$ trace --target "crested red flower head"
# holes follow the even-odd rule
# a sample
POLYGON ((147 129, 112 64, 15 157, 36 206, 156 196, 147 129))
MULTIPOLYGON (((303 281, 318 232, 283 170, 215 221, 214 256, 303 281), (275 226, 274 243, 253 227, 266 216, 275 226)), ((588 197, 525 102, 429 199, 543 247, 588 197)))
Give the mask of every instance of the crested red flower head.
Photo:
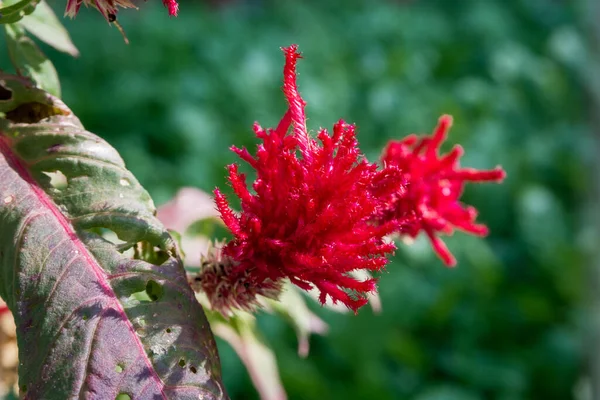
MULTIPOLYGON (((135 4, 129 0, 68 0, 65 12, 65 15, 71 17, 75 17, 79 11, 82 4, 96 8, 104 17, 107 21, 111 22, 115 21, 118 10, 118 7, 125 8, 136 8, 135 4)), ((162 0, 164 6, 168 9, 169 15, 173 16, 177 16, 179 7, 177 0, 162 0)))
POLYGON ((401 181, 397 169, 393 167, 378 170, 377 165, 368 163, 359 150, 355 134, 355 126, 341 120, 334 125, 331 135, 326 129, 319 130, 316 141, 307 130, 304 103, 296 87, 296 61, 300 56, 295 45, 284 49, 285 59, 283 91, 289 107, 276 129, 263 129, 256 123, 253 130, 261 142, 253 156, 247 149, 231 148, 235 153, 256 171, 256 177, 252 185, 253 193, 248 190, 245 175, 239 172, 236 164, 229 165, 229 181, 241 204, 241 212, 238 216, 230 208, 225 197, 219 189, 215 190, 216 204, 222 218, 234 237, 223 249, 223 256, 228 257, 232 265, 228 279, 234 281, 238 279, 260 287, 264 282, 278 282, 286 278, 304 290, 315 288, 320 292, 320 301, 324 303, 328 297, 334 302, 339 301, 355 311, 367 302, 366 295, 376 289, 376 279, 357 280, 350 273, 357 270, 379 271, 387 264, 386 255, 394 251, 395 245, 383 238, 394 230, 395 224, 373 224, 373 215, 381 206, 381 200, 398 191, 401 181))
POLYGON ((440 118, 437 128, 432 135, 419 138, 415 135, 411 135, 401 140, 389 142, 382 155, 382 160, 385 166, 398 168, 403 175, 404 187, 388 198, 387 205, 377 213, 377 220, 386 223, 396 221, 399 233, 415 237, 421 232, 425 232, 438 256, 449 266, 454 266, 457 262, 443 241, 437 236, 439 233, 452 234, 455 228, 479 236, 487 236, 488 230, 486 226, 475 222, 477 211, 474 207, 462 205, 459 200, 467 182, 501 182, 505 176, 505 171, 498 167, 491 170, 480 170, 459 167, 459 160, 463 153, 462 146, 456 145, 448 154, 439 155, 439 148, 445 139, 452 124, 452 117, 445 115, 440 118))

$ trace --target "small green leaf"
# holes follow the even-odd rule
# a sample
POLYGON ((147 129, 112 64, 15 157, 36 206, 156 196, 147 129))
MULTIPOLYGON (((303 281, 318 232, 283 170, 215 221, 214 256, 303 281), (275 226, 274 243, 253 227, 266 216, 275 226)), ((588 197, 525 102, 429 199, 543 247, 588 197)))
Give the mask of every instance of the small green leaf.
POLYGON ((60 98, 60 85, 57 72, 50 60, 46 57, 33 40, 26 35, 24 30, 21 26, 14 24, 5 25, 9 56, 18 74, 30 77, 38 87, 60 98))
POLYGON ((61 23, 50 6, 43 0, 38 5, 33 13, 23 18, 19 23, 38 38, 58 50, 69 54, 75 57, 79 56, 79 52, 73 43, 68 32, 61 23))
POLYGON ((22 0, 12 4, 7 1, 2 2, 2 4, 10 4, 0 8, 0 24, 9 24, 17 22, 22 19, 26 15, 31 14, 35 9, 39 1, 40 0, 22 0))

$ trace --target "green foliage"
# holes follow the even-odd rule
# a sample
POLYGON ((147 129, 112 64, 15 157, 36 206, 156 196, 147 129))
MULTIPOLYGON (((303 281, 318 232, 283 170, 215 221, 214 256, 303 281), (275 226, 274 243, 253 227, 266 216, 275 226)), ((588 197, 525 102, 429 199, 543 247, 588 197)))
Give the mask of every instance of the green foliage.
POLYGON ((72 42, 70 37, 67 31, 54 13, 52 9, 46 2, 42 0, 37 6, 34 12, 22 19, 20 23, 25 29, 41 40, 58 50, 74 56, 78 56, 79 52, 72 42))
MULTIPOLYGON (((115 145, 137 177, 160 204, 170 198, 180 186, 196 186, 208 190, 224 183, 224 165, 236 158, 225 150, 232 144, 255 146, 251 125, 256 119, 264 126, 274 126, 285 107, 279 81, 283 59, 277 47, 298 43, 306 59, 299 64, 301 93, 307 100, 310 129, 328 126, 341 117, 358 124, 361 147, 370 159, 375 159, 386 140, 432 129, 440 113, 452 113, 456 121, 450 139, 465 146, 464 165, 481 168, 502 164, 509 173, 504 185, 468 188, 464 201, 476 205, 493 233, 487 241, 458 235, 447 242, 459 260, 458 269, 446 270, 422 240, 402 249, 381 279, 382 315, 373 315, 365 308, 358 317, 336 314, 314 307, 331 328, 328 337, 312 337, 309 359, 297 358, 295 331, 273 316, 260 315, 257 323, 275 349, 282 379, 290 399, 396 399, 571 398, 578 379, 582 352, 577 331, 582 290, 582 254, 575 239, 579 233, 578 212, 588 180, 584 162, 591 157, 583 83, 575 71, 585 62, 586 50, 571 2, 517 0, 396 2, 379 0, 285 1, 269 0, 214 8, 184 2, 178 19, 166 19, 161 4, 146 3, 138 15, 131 10, 118 15, 132 44, 128 46, 95 12, 83 10, 76 20, 66 23, 83 55, 76 61, 49 51, 61 75, 64 95, 88 127, 115 145)), ((233 398, 249 398, 254 391, 242 365, 229 348, 221 343, 225 382, 233 398)))
POLYGON ((31 14, 35 10, 36 6, 39 2, 39 0, 22 0, 18 1, 11 0, 7 1, 0 2, 0 24, 11 24, 17 22, 27 15, 31 14))
POLYGON ((40 49, 36 43, 27 35, 27 31, 56 49, 74 56, 78 56, 78 51, 72 42, 68 33, 59 21, 51 7, 43 0, 30 1, 30 0, 18 2, 4 1, 5 7, 0 9, 0 24, 4 24, 5 37, 9 58, 14 72, 20 76, 26 76, 38 87, 58 97, 61 95, 60 84, 56 70, 53 64, 40 49))
POLYGON ((173 240, 155 216, 156 211, 149 195, 124 165, 118 153, 106 142, 84 129, 80 122, 60 100, 30 85, 22 78, 0 73, 0 113, 0 177, 0 297, 6 301, 15 319, 19 352, 19 387, 22 395, 34 399, 56 399, 105 396, 109 393, 165 398, 198 397, 216 400, 226 398, 220 380, 220 368, 215 343, 202 310, 190 288, 173 240), (177 363, 185 359, 187 368, 183 371, 177 363))
POLYGON ((9 56, 18 74, 27 76, 37 83, 37 86, 54 95, 60 98, 60 84, 56 70, 53 64, 41 51, 32 39, 27 36, 24 28, 16 24, 10 24, 5 26, 8 49, 9 56))

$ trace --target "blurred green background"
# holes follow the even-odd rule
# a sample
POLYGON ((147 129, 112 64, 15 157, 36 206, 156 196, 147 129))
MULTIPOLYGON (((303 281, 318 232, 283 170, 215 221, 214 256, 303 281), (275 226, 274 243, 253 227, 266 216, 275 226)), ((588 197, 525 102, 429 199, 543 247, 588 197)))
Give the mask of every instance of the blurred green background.
MULTIPOLYGON (((367 307, 356 317, 313 307, 332 327, 328 336, 312 338, 309 359, 297 358, 295 331, 276 317, 261 315, 258 323, 276 352, 283 382, 290 399, 569 399, 586 390, 583 337, 584 263, 582 214, 592 157, 590 111, 582 68, 589 56, 577 2, 550 0, 377 1, 366 0, 182 2, 179 18, 170 18, 158 0, 151 0, 138 11, 124 10, 118 16, 132 44, 126 46, 117 30, 108 26, 96 11, 83 8, 75 21, 64 21, 82 55, 77 60, 43 47, 58 69, 63 87, 63 98, 90 130, 105 138, 120 151, 127 164, 160 205, 169 200, 181 186, 195 186, 208 191, 224 185, 225 165, 236 160, 229 145, 255 147, 251 123, 274 126, 286 108, 281 88, 283 57, 278 47, 298 43, 305 57, 299 64, 299 87, 306 100, 310 128, 329 127, 340 117, 358 124, 361 149, 374 161, 387 140, 408 134, 431 132, 442 112, 454 115, 455 123, 449 141, 465 146, 463 165, 487 169, 501 163, 509 175, 503 185, 469 186, 463 199, 480 209, 480 221, 487 223, 492 233, 485 241, 459 233, 446 241, 460 262, 456 269, 446 269, 422 239, 401 248, 380 281, 384 313, 375 316, 367 307)), ((219 342, 226 385, 233 399, 252 399, 258 397, 243 366, 228 344, 219 342)))

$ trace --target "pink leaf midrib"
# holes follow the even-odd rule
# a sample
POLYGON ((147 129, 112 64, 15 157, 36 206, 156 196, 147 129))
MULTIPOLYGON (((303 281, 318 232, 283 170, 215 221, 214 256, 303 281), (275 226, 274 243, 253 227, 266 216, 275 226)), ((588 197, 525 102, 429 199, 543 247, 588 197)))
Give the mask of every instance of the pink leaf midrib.
POLYGON ((157 374, 149 358, 148 358, 143 345, 124 309, 111 286, 109 285, 107 275, 79 238, 71 224, 45 192, 37 183, 18 156, 13 152, 8 138, 4 136, 0 132, 0 153, 2 153, 10 165, 24 181, 28 184, 35 195, 42 204, 51 212, 73 244, 85 259, 87 265, 89 265, 105 295, 111 299, 116 311, 120 314, 132 337, 144 362, 151 373, 151 378, 156 381, 161 392, 163 399, 167 399, 164 389, 165 384, 157 374))

